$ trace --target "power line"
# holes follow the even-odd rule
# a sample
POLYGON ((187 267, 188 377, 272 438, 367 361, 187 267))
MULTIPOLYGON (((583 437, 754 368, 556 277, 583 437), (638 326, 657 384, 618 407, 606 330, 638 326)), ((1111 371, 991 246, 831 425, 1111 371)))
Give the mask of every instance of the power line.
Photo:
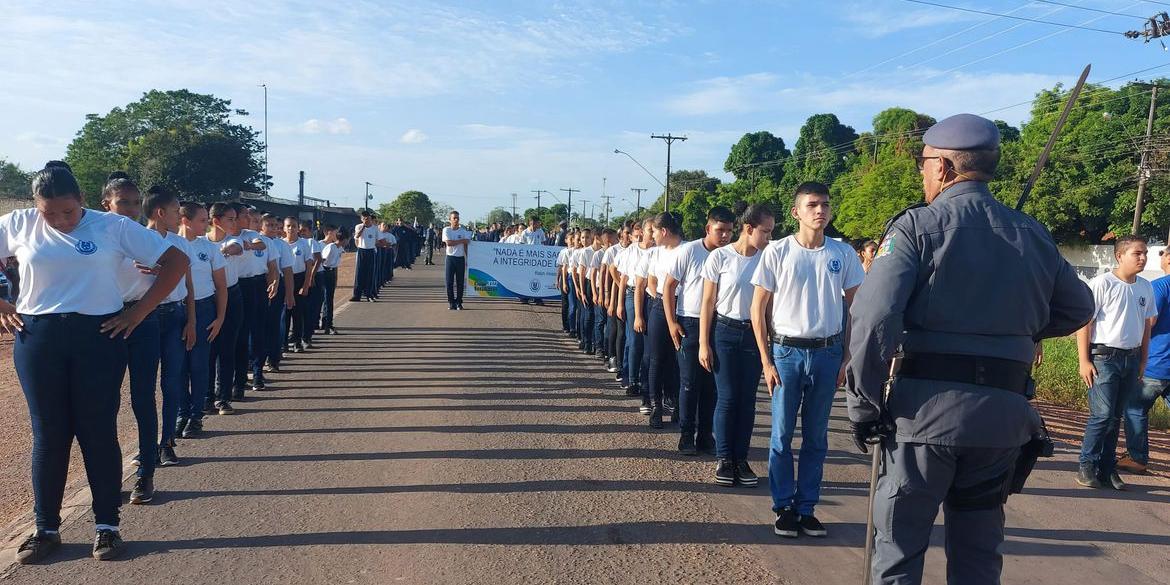
POLYGON ((1144 21, 1148 18, 1124 13, 1088 7, 1069 4, 1052 0, 1030 0, 1033 2, 1041 3, 1077 9, 1111 15, 1122 16, 1132 18, 1136 18, 1144 21))
POLYGON ((1091 31, 1124 36, 1124 32, 1082 26, 1030 18, 1008 14, 998 13, 976 9, 943 4, 921 0, 902 0, 907 2, 973 13, 1012 19, 1054 26, 1091 31))
MULTIPOLYGON (((1006 34, 1022 27, 1028 26, 1030 23, 1020 23, 1002 30, 989 34, 956 47, 950 49, 946 51, 905 67, 906 68, 915 68, 972 46, 983 43, 990 39, 1006 34)), ((1046 17, 1052 15, 1063 10, 1063 8, 1055 8, 1041 16, 1046 17)), ((1017 9, 1018 10, 1025 8, 1027 4, 1017 9)))

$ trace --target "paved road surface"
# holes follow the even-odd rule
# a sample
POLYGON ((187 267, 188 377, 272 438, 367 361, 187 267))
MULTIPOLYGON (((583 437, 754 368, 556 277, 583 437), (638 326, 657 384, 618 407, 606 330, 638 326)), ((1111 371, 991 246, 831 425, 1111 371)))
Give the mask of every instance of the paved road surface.
MULTIPOLYGON (((321 338, 321 349, 289 358, 275 388, 240 406, 239 415, 209 419, 206 438, 180 442, 182 466, 158 471, 160 494, 151 506, 124 506, 123 532, 131 544, 125 559, 100 564, 88 558, 92 528, 88 513, 75 515, 62 532, 66 545, 50 565, 10 568, 5 575, 10 583, 257 583, 857 583, 864 523, 867 459, 853 453, 841 428, 846 414, 838 404, 820 516, 830 527, 830 538, 783 541, 773 535, 766 480, 756 489, 723 489, 711 484, 712 461, 676 455, 676 434, 652 431, 595 359, 580 356, 559 332, 559 307, 527 307, 513 302, 470 300, 464 313, 446 311, 441 268, 420 266, 412 272, 403 271, 382 302, 349 305, 338 319, 343 336, 321 338)), ((1010 502, 1005 583, 1170 583, 1170 484, 1159 478, 1141 478, 1127 494, 1092 492, 1073 485, 1071 448, 1065 445, 1058 460, 1043 463, 1027 494, 1010 502)), ((754 466, 763 475, 769 424, 764 392, 753 445, 754 466)), ((936 545, 929 563, 930 583, 943 582, 940 550, 936 545)))

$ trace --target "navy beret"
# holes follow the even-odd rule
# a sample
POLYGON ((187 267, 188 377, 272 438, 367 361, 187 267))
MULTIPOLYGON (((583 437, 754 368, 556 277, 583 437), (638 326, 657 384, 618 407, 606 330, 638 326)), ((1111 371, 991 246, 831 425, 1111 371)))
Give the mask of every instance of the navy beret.
POLYGON ((923 139, 926 144, 935 148, 949 150, 991 150, 998 149, 1000 145, 1000 133, 998 127, 991 120, 972 114, 958 114, 938 122, 926 132, 923 139))

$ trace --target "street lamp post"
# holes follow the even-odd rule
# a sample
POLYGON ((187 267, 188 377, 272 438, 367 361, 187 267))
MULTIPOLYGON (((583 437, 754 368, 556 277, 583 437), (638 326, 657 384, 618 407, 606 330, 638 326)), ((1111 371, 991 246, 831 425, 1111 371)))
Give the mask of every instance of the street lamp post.
POLYGON ((370 204, 371 200, 371 196, 369 192, 369 188, 372 184, 366 180, 365 185, 366 192, 365 197, 366 211, 371 212, 370 204))
POLYGON ((268 121, 267 88, 267 84, 260 84, 263 89, 264 100, 263 98, 264 116, 264 169, 263 192, 266 197, 269 193, 268 184, 270 180, 269 167, 268 144, 269 133, 268 132, 268 121))

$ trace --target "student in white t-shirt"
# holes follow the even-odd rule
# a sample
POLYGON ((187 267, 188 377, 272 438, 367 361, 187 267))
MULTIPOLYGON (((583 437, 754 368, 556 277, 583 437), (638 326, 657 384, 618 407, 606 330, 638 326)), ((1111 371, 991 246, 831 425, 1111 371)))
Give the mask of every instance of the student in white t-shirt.
POLYGON ((235 413, 232 404, 235 379, 236 345, 243 326, 243 298, 238 279, 246 262, 244 256, 244 242, 239 238, 238 215, 229 203, 220 202, 212 205, 209 210, 212 228, 206 238, 218 245, 225 260, 225 271, 228 294, 228 304, 224 322, 219 335, 212 343, 212 374, 214 385, 214 392, 209 393, 209 402, 207 410, 216 410, 221 416, 235 413))
POLYGON ((87 472, 96 532, 93 554, 99 561, 117 557, 124 549, 119 527, 122 462, 117 433, 119 394, 127 363, 126 337, 173 291, 186 272, 187 256, 152 232, 125 217, 83 208, 80 186, 65 163, 52 162, 34 175, 31 187, 35 208, 14 211, 0 217, 0 257, 18 258, 21 288, 16 306, 0 299, 0 328, 13 336, 13 362, 28 405, 32 434, 32 475, 36 531, 17 547, 17 563, 36 563, 60 548, 60 515, 72 442, 77 438, 87 472), (127 258, 159 268, 155 281, 134 306, 124 307, 121 289, 110 281, 127 258))
POLYGON ((773 214, 766 204, 754 204, 740 211, 740 235, 736 242, 713 251, 709 254, 702 267, 703 289, 699 330, 699 361, 702 367, 713 374, 716 391, 716 401, 713 426, 716 460, 715 483, 725 486, 740 485, 750 488, 758 484, 758 477, 747 462, 748 451, 754 427, 756 395, 762 370, 760 355, 753 332, 750 312, 754 289, 751 281, 764 249, 769 243, 775 223, 773 214))
POLYGON ((377 269, 377 247, 379 229, 375 222, 373 212, 364 209, 361 213, 362 222, 356 225, 353 232, 354 244, 357 251, 354 284, 350 302, 360 302, 364 299, 372 301, 376 293, 377 282, 375 281, 377 269))
POLYGON ((629 273, 629 265, 635 255, 640 252, 643 236, 642 222, 636 220, 626 221, 627 245, 615 257, 614 273, 615 277, 614 295, 615 315, 621 326, 620 341, 618 347, 620 355, 619 383, 628 396, 641 396, 636 362, 640 365, 640 356, 643 349, 641 342, 635 339, 637 334, 633 331, 633 287, 634 279, 629 273), (638 344, 637 360, 633 354, 635 343, 638 344))
POLYGON ((565 278, 568 257, 571 252, 571 248, 567 245, 559 251, 556 261, 557 271, 557 288, 560 293, 561 301, 562 332, 571 335, 575 328, 570 327, 569 292, 565 278))
POLYGON ((715 385, 711 372, 704 369, 699 363, 700 321, 703 293, 702 266, 712 252, 728 244, 735 225, 735 217, 728 208, 717 206, 708 211, 703 238, 682 244, 673 255, 665 273, 663 303, 670 339, 676 351, 679 375, 679 412, 680 438, 677 449, 685 455, 697 455, 699 451, 713 452, 715 448, 712 427, 715 403, 715 385))
POLYGON ((322 269, 319 274, 323 295, 321 318, 321 329, 324 334, 331 335, 339 334, 333 322, 333 310, 337 280, 337 272, 344 250, 338 236, 338 229, 336 225, 324 224, 323 229, 325 235, 321 251, 322 269))
POLYGON ((292 248, 285 239, 283 231, 283 219, 271 214, 265 214, 262 218, 263 235, 269 238, 272 244, 273 254, 277 260, 278 278, 275 294, 269 301, 266 314, 265 329, 268 335, 265 347, 266 355, 264 372, 279 372, 280 363, 287 348, 286 342, 287 336, 285 324, 296 303, 295 278, 292 269, 294 262, 294 257, 292 248))
POLYGON ((644 283, 644 288, 654 293, 647 303, 645 325, 646 337, 644 358, 647 362, 647 380, 643 395, 649 400, 651 411, 649 424, 653 428, 662 428, 664 415, 669 416, 672 422, 677 422, 678 372, 677 350, 672 342, 663 302, 667 273, 675 255, 683 243, 681 223, 675 214, 663 213, 655 217, 654 224, 656 246, 650 250, 637 274, 644 283))
POLYGON ((648 299, 645 277, 639 272, 645 258, 655 246, 654 227, 654 218, 648 218, 641 222, 640 237, 637 245, 631 247, 622 268, 623 282, 627 287, 624 314, 629 326, 627 348, 627 355, 630 362, 629 370, 631 391, 637 390, 642 397, 641 414, 650 415, 652 411, 648 396, 643 389, 647 381, 645 354, 645 323, 648 299))
POLYGON ((469 245, 474 234, 460 225, 460 216, 458 211, 452 211, 449 215, 449 225, 443 228, 442 240, 446 246, 445 273, 447 296, 450 310, 463 310, 462 303, 465 285, 466 261, 469 245))
POLYGON ((181 383, 178 418, 175 432, 184 438, 195 438, 203 431, 204 408, 212 382, 210 359, 213 342, 219 335, 226 317, 228 302, 226 278, 226 262, 218 246, 205 237, 211 222, 206 206, 195 202, 181 203, 179 235, 186 241, 191 253, 190 273, 195 305, 195 343, 187 352, 184 370, 185 377, 181 383))
POLYGON ((810 181, 797 187, 791 213, 799 223, 798 233, 773 243, 764 250, 751 282, 755 287, 751 312, 753 329, 762 361, 764 379, 772 399, 772 427, 769 460, 769 480, 776 519, 773 531, 782 537, 825 536, 828 532, 813 514, 819 501, 824 462, 828 449, 828 423, 834 395, 843 378, 846 315, 855 292, 865 277, 858 256, 850 246, 826 237, 824 231, 832 218, 828 186, 810 181), (794 470, 791 442, 796 429, 798 410, 801 422, 801 445, 799 471, 794 470))
POLYGON ((578 325, 580 336, 578 346, 580 350, 587 354, 594 354, 595 328, 594 293, 590 276, 592 259, 595 252, 593 229, 582 229, 582 245, 576 253, 576 264, 575 281, 579 303, 579 314, 578 325))
POLYGON ((1148 251, 1146 240, 1139 236, 1124 236, 1115 241, 1114 248, 1117 267, 1088 281, 1097 307, 1095 315, 1077 334, 1080 376, 1089 388, 1088 400, 1090 412, 1080 453, 1077 483, 1086 487, 1124 489, 1125 485, 1116 471, 1116 450, 1120 428, 1120 421, 1130 401, 1139 391, 1148 355, 1150 332, 1158 314, 1151 283, 1138 276, 1145 268, 1148 251))
POLYGON ((623 383, 622 370, 624 359, 624 322, 618 318, 618 305, 624 301, 618 286, 620 279, 616 266, 618 256, 629 246, 629 224, 628 220, 619 230, 611 231, 615 243, 606 250, 602 262, 604 274, 604 302, 607 321, 606 335, 607 353, 609 357, 607 371, 616 374, 615 381, 623 383))
POLYGON ((541 226, 541 220, 534 216, 529 219, 528 228, 522 231, 518 236, 518 243, 530 245, 544 245, 547 238, 545 232, 541 226))
POLYGON ((307 301, 303 334, 303 342, 306 349, 315 349, 312 340, 315 333, 320 326, 321 307, 324 301, 324 292, 320 284, 320 276, 324 269, 322 254, 324 244, 315 238, 312 227, 312 220, 301 223, 301 237, 308 245, 312 267, 307 267, 307 272, 309 279, 306 285, 308 289, 307 301))

